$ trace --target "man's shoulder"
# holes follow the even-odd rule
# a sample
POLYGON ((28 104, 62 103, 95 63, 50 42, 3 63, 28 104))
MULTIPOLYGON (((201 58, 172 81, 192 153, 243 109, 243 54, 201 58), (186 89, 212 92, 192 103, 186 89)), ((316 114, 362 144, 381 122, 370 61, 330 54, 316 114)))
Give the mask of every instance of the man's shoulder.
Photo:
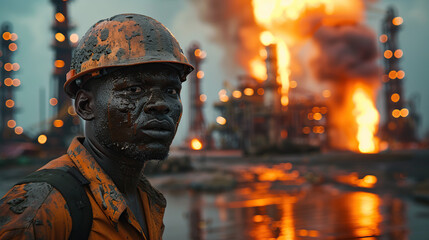
MULTIPOLYGON (((8 239, 12 236, 26 234, 34 234, 35 229, 56 229, 60 225, 64 226, 71 222, 71 218, 67 206, 66 202, 61 193, 50 184, 45 182, 27 182, 29 183, 17 184, 11 188, 0 201, 0 238, 3 239, 3 237, 8 239)), ((67 155, 64 155, 51 161, 39 169, 60 169, 72 166, 72 163, 67 155)), ((39 233, 46 231, 38 231, 39 233)))
POLYGON ((60 193, 48 183, 42 182, 35 182, 16 185, 0 200, 0 238, 9 239, 23 234, 30 235, 37 233, 43 236, 50 235, 49 231, 58 230, 59 225, 63 228, 63 232, 67 234, 67 224, 72 222, 64 199, 60 193))

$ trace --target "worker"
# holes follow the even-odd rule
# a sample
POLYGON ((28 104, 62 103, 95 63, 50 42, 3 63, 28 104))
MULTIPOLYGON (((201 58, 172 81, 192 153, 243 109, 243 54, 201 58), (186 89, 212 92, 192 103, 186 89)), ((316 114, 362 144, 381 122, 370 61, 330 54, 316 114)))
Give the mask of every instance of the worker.
POLYGON ((137 239, 154 240, 161 239, 164 228, 163 219, 166 201, 162 194, 154 188, 141 173, 147 160, 162 160, 167 157, 170 145, 175 135, 182 113, 180 94, 182 83, 193 69, 186 58, 176 39, 166 27, 156 20, 146 16, 137 14, 121 14, 98 22, 92 26, 80 41, 73 54, 70 70, 67 74, 64 90, 73 99, 76 112, 84 121, 84 137, 77 137, 73 139, 65 155, 53 160, 14 186, 0 201, 0 239, 137 239))

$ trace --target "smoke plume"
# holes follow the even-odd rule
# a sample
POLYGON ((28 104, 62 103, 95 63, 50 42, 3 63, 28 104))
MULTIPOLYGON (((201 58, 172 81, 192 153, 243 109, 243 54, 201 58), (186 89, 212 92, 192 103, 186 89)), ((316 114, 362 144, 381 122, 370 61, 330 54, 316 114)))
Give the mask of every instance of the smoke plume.
POLYGON ((259 50, 261 46, 259 39, 260 29, 255 22, 252 7, 251 0, 191 0, 197 8, 200 19, 214 27, 216 31, 212 39, 224 47, 225 53, 223 63, 228 74, 235 74, 243 70, 249 70, 249 59, 252 59, 259 55, 259 50))

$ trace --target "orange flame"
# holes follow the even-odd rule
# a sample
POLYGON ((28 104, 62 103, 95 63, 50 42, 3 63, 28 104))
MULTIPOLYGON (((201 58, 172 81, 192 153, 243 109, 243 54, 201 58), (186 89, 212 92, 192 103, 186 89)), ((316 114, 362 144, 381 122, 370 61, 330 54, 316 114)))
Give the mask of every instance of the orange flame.
MULTIPOLYGON (((291 56, 289 49, 295 45, 299 44, 299 39, 310 37, 315 30, 322 24, 327 25, 332 25, 336 24, 340 21, 345 22, 355 22, 362 19, 363 5, 361 0, 350 0, 346 1, 340 0, 285 0, 281 1, 275 0, 252 0, 254 16, 257 24, 265 30, 260 35, 260 40, 263 46, 267 46, 271 44, 276 44, 277 48, 277 67, 278 77, 277 81, 281 87, 281 104, 286 107, 289 103, 290 76, 291 72, 290 68, 291 56), (312 22, 316 22, 312 26, 312 22)), ((250 63, 251 75, 260 81, 266 80, 266 68, 263 62, 263 55, 260 59, 253 59, 250 63)))
POLYGON ((357 134, 356 136, 358 143, 358 148, 360 152, 365 153, 373 153, 378 152, 378 139, 374 136, 377 131, 377 127, 379 120, 379 114, 372 100, 363 88, 357 88, 353 95, 353 102, 355 106, 353 110, 353 114, 356 118, 356 122, 358 126, 357 134))
MULTIPOLYGON (((252 4, 255 21, 263 30, 260 34, 259 38, 261 45, 266 46, 272 44, 276 45, 278 83, 280 84, 281 104, 286 107, 289 103, 289 94, 290 88, 296 87, 296 82, 291 80, 291 63, 295 57, 295 49, 307 39, 311 38, 318 29, 322 26, 352 25, 362 23, 364 18, 364 1, 358 0, 252 0, 252 4)), ((335 106, 337 109, 342 108, 340 113, 334 116, 334 124, 341 136, 345 138, 342 144, 348 146, 338 146, 365 153, 379 152, 378 140, 375 136, 379 119, 379 115, 374 105, 374 100, 371 93, 363 88, 352 87, 345 90, 350 94, 343 107, 335 106), (347 116, 343 116, 346 111, 347 116)), ((252 76, 261 81, 266 80, 266 67, 263 61, 267 55, 261 50, 260 56, 250 61, 251 72, 252 76)), ((323 96, 330 97, 330 92, 323 96)), ((397 56, 401 55, 398 51, 397 56)))

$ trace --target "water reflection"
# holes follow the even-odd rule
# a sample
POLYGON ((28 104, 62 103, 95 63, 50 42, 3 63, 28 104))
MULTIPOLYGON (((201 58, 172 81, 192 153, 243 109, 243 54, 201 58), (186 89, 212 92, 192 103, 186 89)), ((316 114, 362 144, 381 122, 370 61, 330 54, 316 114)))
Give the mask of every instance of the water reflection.
POLYGON ((321 186, 301 186, 300 190, 292 189, 283 182, 256 182, 230 192, 215 195, 203 193, 189 192, 188 196, 190 201, 188 219, 189 238, 193 240, 214 239, 276 239, 283 240, 306 239, 391 239, 396 240, 407 239, 405 224, 404 207, 402 201, 391 197, 365 192, 346 192, 329 185, 321 186))

